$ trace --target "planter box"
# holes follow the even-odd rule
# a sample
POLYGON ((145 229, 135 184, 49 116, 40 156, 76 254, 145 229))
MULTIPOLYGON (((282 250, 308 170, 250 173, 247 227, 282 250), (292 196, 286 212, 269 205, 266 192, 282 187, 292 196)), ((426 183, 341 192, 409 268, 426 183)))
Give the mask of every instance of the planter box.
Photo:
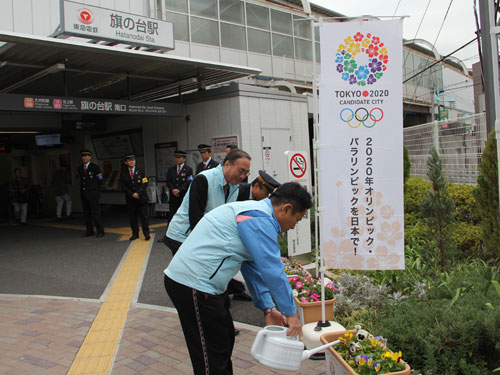
MULTIPOLYGON (((297 314, 302 325, 309 323, 317 322, 322 320, 321 301, 315 302, 302 302, 295 298, 295 302, 297 307, 297 314)), ((336 300, 336 296, 332 299, 325 301, 325 321, 332 321, 334 317, 334 304, 336 300)))
MULTIPOLYGON (((331 346, 326 352, 325 360, 327 369, 327 375, 358 375, 347 362, 343 359, 341 355, 335 351, 331 346)), ((340 337, 344 335, 345 331, 341 332, 334 332, 328 333, 321 335, 320 339, 323 344, 325 344, 336 340, 340 337)), ((407 363, 401 362, 405 364, 405 368, 401 371, 386 373, 392 375, 410 375, 411 369, 407 363)), ((351 329, 350 332, 355 336, 356 331, 351 329)))

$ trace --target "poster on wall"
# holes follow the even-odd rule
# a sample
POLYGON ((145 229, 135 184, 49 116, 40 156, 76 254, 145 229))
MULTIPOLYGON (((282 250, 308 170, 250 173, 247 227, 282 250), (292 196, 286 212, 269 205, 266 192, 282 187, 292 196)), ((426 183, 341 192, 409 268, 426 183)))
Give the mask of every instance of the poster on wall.
POLYGON ((218 162, 222 162, 226 155, 226 147, 230 145, 234 145, 238 146, 238 140, 237 136, 232 136, 228 137, 224 137, 212 138, 212 146, 213 144, 212 153, 212 158, 218 162))
POLYGON ((321 245, 327 267, 338 269, 382 270, 391 269, 404 269, 403 154, 402 83, 402 19, 386 21, 360 21, 336 23, 323 23, 320 28, 321 36, 321 76, 319 142, 319 193, 321 245))
POLYGON ((175 158, 175 154, 174 154, 177 149, 177 142, 168 142, 162 143, 155 144, 156 175, 157 178, 156 181, 161 182, 159 181, 165 182, 168 168, 176 164, 175 158))

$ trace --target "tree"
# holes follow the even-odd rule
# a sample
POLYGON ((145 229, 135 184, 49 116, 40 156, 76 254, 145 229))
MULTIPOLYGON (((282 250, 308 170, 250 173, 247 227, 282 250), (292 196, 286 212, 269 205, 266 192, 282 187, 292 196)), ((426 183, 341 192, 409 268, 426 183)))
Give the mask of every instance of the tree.
POLYGON ((434 235, 433 238, 437 243, 440 253, 440 266, 443 271, 446 267, 446 250, 450 243, 452 225, 455 220, 454 216, 455 206, 453 200, 449 197, 448 188, 448 184, 443 175, 441 160, 434 146, 430 152, 430 156, 427 162, 428 171, 427 175, 431 183, 431 189, 428 194, 422 205, 422 213, 426 220, 429 227, 434 235))
POLYGON ((478 202, 479 214, 481 219, 480 224, 485 255, 490 258, 496 258, 496 262, 500 256, 500 232, 498 182, 498 164, 495 131, 492 131, 489 136, 484 149, 479 167, 480 174, 477 179, 478 185, 475 190, 475 196, 478 202))

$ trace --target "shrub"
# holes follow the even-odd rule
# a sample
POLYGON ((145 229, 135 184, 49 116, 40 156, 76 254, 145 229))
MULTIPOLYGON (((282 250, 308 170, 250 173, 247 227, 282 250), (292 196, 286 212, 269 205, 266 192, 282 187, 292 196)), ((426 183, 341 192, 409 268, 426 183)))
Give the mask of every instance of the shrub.
POLYGON ((481 229, 479 225, 470 224, 466 222, 459 222, 455 228, 454 233, 452 239, 453 246, 455 249, 455 255, 461 260, 467 258, 476 258, 480 256, 480 251, 482 242, 481 239, 481 229))
POLYGON ((459 184, 450 184, 448 188, 450 197, 452 198, 455 203, 456 210, 455 215, 456 220, 461 222, 473 224, 478 224, 480 221, 480 217, 478 209, 478 203, 475 197, 474 193, 475 187, 471 185, 459 184))
POLYGON ((498 165, 495 134, 493 130, 488 138, 479 167, 480 174, 478 178, 478 185, 475 191, 475 196, 477 200, 481 222, 482 237, 486 255, 487 257, 496 258, 500 257, 500 230, 499 207, 498 182, 498 165))
POLYGON ((420 177, 410 177, 407 182, 404 197, 404 201, 405 217, 409 214, 413 215, 417 218, 421 218, 420 206, 430 190, 430 183, 424 179, 420 177))
POLYGON ((415 296, 411 296, 397 304, 391 303, 384 304, 382 309, 363 310, 355 318, 368 329, 387 338, 393 345, 403 352, 403 356, 413 369, 425 375, 463 375, 467 374, 480 375, 487 374, 500 365, 500 274, 498 267, 488 267, 484 262, 474 261, 456 267, 452 272, 439 275, 433 282, 433 286, 427 294, 428 300, 423 301, 415 296))

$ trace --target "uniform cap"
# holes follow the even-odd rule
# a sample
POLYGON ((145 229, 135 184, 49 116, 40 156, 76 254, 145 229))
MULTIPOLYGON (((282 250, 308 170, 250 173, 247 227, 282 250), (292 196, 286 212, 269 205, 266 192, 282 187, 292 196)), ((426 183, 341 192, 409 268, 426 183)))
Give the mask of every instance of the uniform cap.
POLYGON ((87 149, 82 149, 81 152, 81 156, 88 155, 88 156, 92 156, 92 152, 87 149))
POLYGON ((176 158, 177 157, 186 157, 187 155, 188 154, 184 151, 180 150, 176 150, 174 154, 176 158))
POLYGON ((211 146, 206 144, 199 144, 197 148, 198 148, 200 152, 206 151, 211 152, 211 146))
POLYGON ((124 160, 133 159, 135 159, 135 155, 133 154, 129 154, 124 156, 124 160))
POLYGON ((273 192, 276 188, 280 186, 281 184, 272 177, 268 175, 265 171, 261 170, 259 170, 259 175, 256 179, 263 184, 270 192, 273 192))

